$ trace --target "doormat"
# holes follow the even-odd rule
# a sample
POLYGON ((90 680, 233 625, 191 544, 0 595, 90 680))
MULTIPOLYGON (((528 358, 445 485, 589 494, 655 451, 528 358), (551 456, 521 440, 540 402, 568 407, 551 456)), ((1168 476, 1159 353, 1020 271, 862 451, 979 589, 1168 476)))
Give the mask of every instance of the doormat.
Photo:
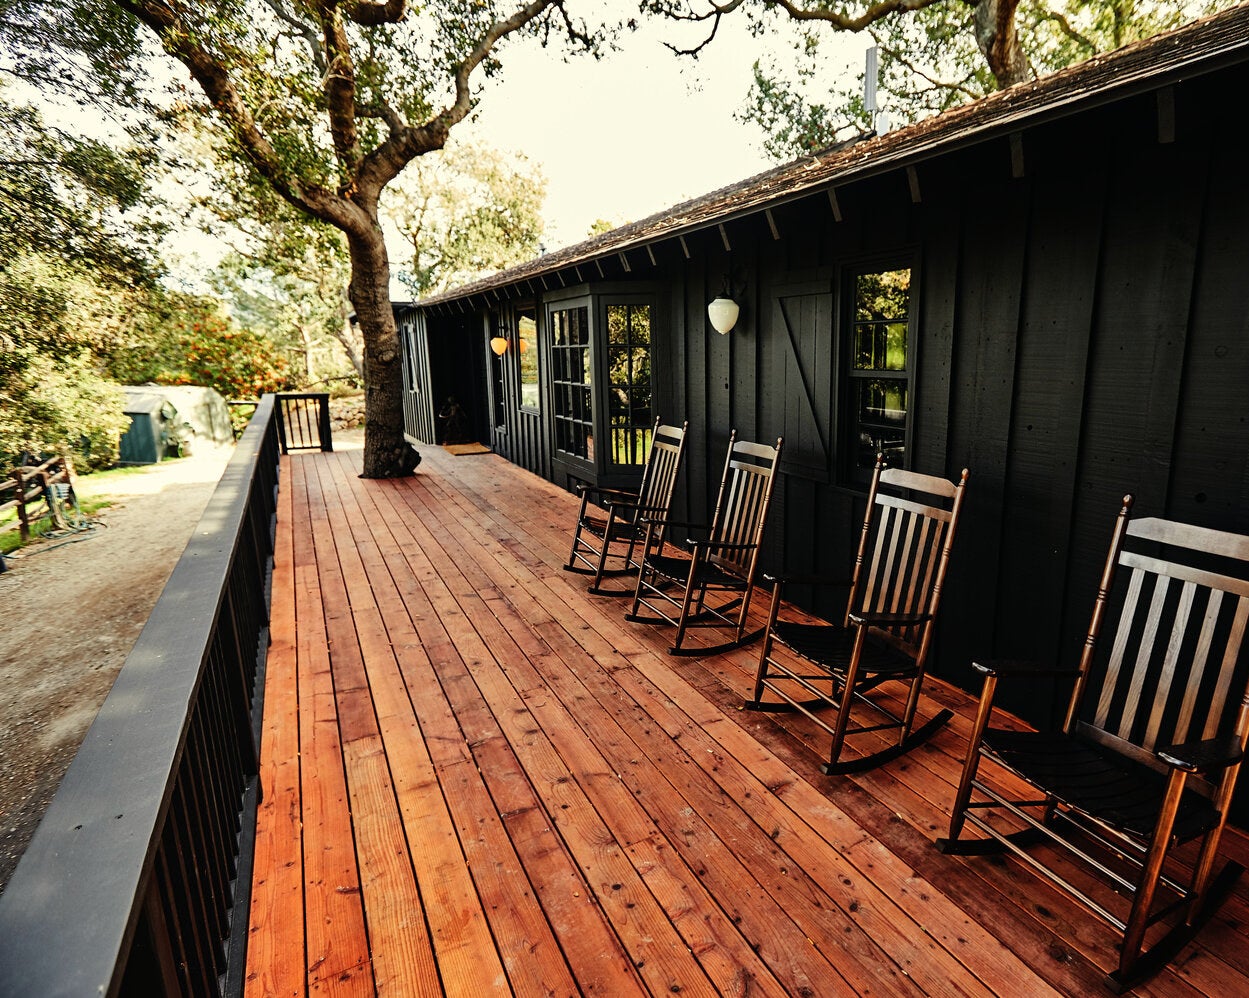
POLYGON ((487 454, 492 453, 491 448, 480 443, 468 443, 466 444, 447 444, 443 445, 445 450, 454 455, 460 456, 464 455, 487 454))

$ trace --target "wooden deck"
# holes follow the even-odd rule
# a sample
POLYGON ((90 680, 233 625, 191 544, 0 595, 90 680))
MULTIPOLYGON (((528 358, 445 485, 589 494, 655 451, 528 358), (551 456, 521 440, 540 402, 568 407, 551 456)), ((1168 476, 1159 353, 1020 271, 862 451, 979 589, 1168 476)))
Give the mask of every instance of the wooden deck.
MULTIPOLYGON (((956 719, 923 749, 865 775, 829 778, 817 771, 823 744, 805 720, 739 711, 752 678, 757 648, 706 658, 669 656, 670 629, 624 622, 625 600, 587 595, 585 577, 562 571, 577 505, 572 496, 493 455, 456 457, 427 447, 416 477, 399 481, 361 481, 358 451, 283 457, 271 648, 266 684, 260 808, 247 969, 247 995, 667 995, 1097 995, 1116 960, 1116 932, 1009 859, 943 857, 932 844, 944 832, 972 704, 967 694, 930 682, 920 719, 948 705, 956 719)), ((1137 993, 1158 996, 1249 995, 1249 885, 1240 890, 1172 966, 1137 993)))

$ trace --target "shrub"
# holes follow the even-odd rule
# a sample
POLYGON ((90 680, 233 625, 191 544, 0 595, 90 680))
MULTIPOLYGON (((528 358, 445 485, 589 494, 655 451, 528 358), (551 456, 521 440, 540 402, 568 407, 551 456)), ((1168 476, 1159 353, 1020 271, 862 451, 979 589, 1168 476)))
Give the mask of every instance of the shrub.
POLYGON ((110 466, 117 461, 119 436, 129 427, 129 418, 124 414, 125 396, 118 386, 100 377, 86 352, 55 361, 31 350, 22 350, 21 364, 8 365, 6 374, 0 374, 0 460, 6 468, 16 464, 22 454, 66 453, 72 456, 76 468, 84 472, 110 466))

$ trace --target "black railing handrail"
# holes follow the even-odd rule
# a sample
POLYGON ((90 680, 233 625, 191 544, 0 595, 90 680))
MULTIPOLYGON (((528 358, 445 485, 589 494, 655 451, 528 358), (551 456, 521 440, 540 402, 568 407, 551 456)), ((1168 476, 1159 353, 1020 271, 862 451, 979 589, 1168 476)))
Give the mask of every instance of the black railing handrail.
POLYGON ((267 395, 259 404, 196 529, 0 899, 0 996, 110 996, 142 989, 144 993, 221 993, 228 977, 241 976, 239 951, 246 935, 250 829, 254 828, 257 765, 255 731, 265 655, 276 502, 278 452, 274 399, 267 395), (204 892, 191 914, 202 913, 203 926, 179 911, 181 889, 204 892))

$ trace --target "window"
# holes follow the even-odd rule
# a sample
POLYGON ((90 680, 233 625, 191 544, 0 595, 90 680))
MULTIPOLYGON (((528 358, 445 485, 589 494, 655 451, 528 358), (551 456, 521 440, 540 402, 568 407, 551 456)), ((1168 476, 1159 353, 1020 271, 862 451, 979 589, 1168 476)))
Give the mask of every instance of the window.
POLYGON ((517 349, 520 392, 520 404, 522 408, 534 411, 540 410, 540 398, 538 374, 538 359, 536 313, 533 307, 524 307, 517 312, 517 349))
MULTIPOLYGON (((506 404, 504 368, 504 357, 489 348, 487 352, 490 368, 492 408, 492 427, 503 428, 506 424, 506 404)), ((491 337, 506 337, 506 330, 498 313, 491 313, 491 337)))
POLYGON ((651 373, 650 369, 651 307, 647 304, 607 304, 606 309, 607 328, 610 450, 607 456, 608 463, 617 466, 642 466, 645 462, 653 429, 651 373))
POLYGON ((595 457, 593 433, 593 410, 592 405, 593 383, 590 337, 589 308, 583 305, 552 310, 549 314, 552 346, 551 354, 555 437, 556 448, 565 453, 593 462, 595 457))
POLYGON ((911 268, 854 272, 849 283, 851 308, 844 383, 846 406, 842 443, 846 478, 852 482, 867 482, 879 452, 892 467, 906 466, 909 429, 911 375, 914 368, 912 324, 911 268))

